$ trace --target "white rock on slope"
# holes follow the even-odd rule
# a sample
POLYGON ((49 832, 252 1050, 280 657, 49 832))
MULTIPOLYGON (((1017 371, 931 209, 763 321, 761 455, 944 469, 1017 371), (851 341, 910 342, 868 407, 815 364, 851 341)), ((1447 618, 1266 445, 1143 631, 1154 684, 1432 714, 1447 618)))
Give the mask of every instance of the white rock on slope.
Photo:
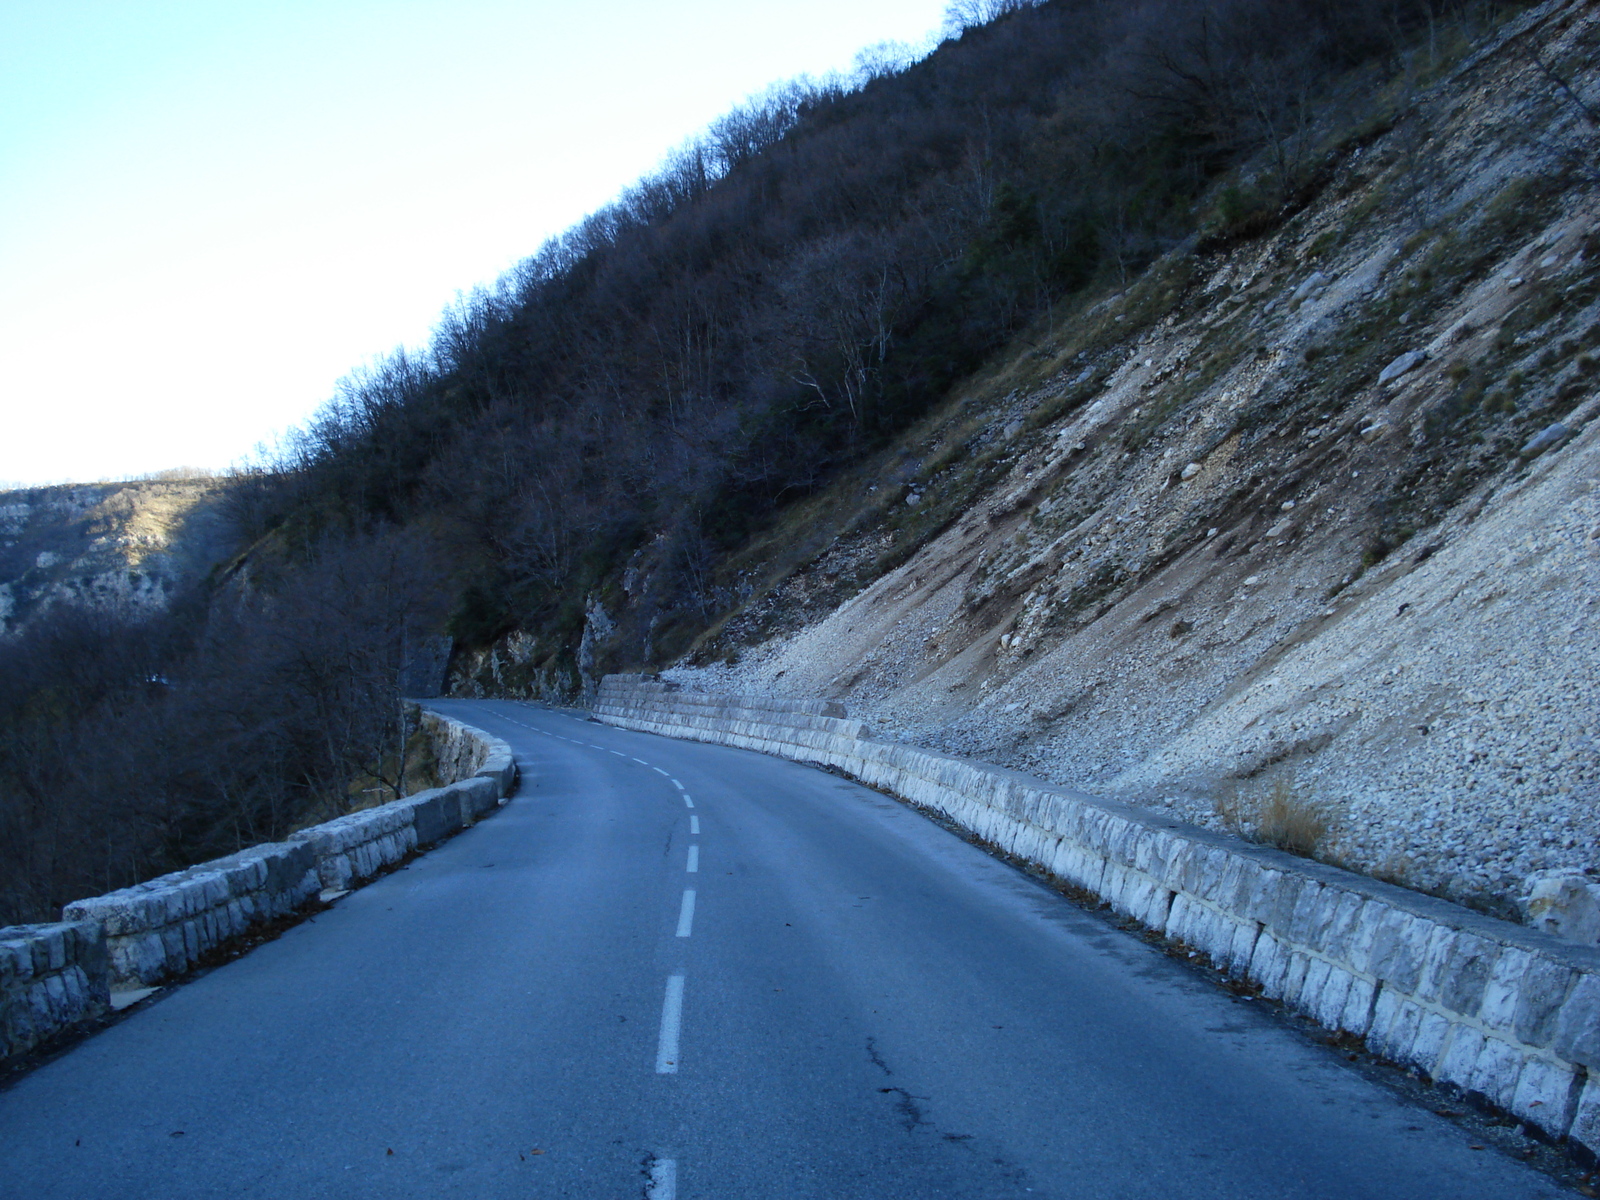
POLYGON ((1582 870, 1569 868, 1536 873, 1528 878, 1528 893, 1520 899, 1527 924, 1567 940, 1589 945, 1600 943, 1600 883, 1591 878, 1582 870))

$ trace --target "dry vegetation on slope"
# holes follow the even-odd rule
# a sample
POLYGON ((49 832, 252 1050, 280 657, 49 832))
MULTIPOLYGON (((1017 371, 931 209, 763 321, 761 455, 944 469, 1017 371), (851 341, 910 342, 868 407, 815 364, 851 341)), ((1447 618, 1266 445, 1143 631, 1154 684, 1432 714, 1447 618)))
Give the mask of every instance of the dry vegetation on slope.
POLYGON ((1274 161, 1218 193, 1212 235, 1167 256, 1125 290, 1085 310, 1038 323, 1014 354, 865 473, 794 515, 794 525, 738 562, 753 598, 680 672, 698 685, 839 697, 885 732, 1162 808, 1202 823, 1256 828, 1288 806, 1310 821, 1295 835, 1332 861, 1504 912, 1534 869, 1600 866, 1600 704, 1594 663, 1600 662, 1600 426, 1592 425, 1600 338, 1600 83, 1594 68, 1600 25, 1590 5, 1553 2, 1530 12, 1485 48, 1425 47, 1358 119, 1317 131, 1324 162, 1305 205, 1275 215, 1250 208, 1274 161), (777 549, 804 543, 805 562, 777 549))

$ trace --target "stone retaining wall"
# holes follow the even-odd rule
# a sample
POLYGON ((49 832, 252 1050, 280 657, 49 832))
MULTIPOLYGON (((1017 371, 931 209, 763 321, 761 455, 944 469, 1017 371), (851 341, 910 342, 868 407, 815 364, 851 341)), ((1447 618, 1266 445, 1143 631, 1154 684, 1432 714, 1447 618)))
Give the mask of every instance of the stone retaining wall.
POLYGON ((93 921, 0 928, 0 1059, 26 1052, 59 1031, 103 1014, 109 1006, 104 929, 93 921))
POLYGON ((1019 773, 869 738, 864 724, 816 705, 695 693, 637 677, 612 675, 603 680, 592 709, 598 719, 622 727, 758 750, 798 761, 825 764, 947 817, 990 843, 1103 900, 1116 911, 1207 955, 1219 968, 1333 1029, 1361 1037, 1374 1052, 1486 1099, 1550 1135, 1600 1153, 1600 948, 1582 946, 1375 880, 1059 787, 1019 773))
POLYGON ((508 794, 515 779, 515 762, 507 744, 448 716, 424 710, 421 718, 423 731, 429 736, 436 756, 438 777, 448 783, 479 777, 494 779, 500 787, 502 795, 508 794))
POLYGON ((291 841, 305 843, 314 855, 319 889, 339 891, 346 890, 404 858, 418 846, 413 810, 401 801, 354 813, 290 835, 291 841))
POLYGON ((45 1037, 102 1013, 110 988, 155 984, 187 972, 207 953, 256 925, 291 914, 324 889, 344 890, 371 877, 418 848, 443 840, 493 810, 515 785, 516 764, 506 743, 451 719, 425 713, 425 727, 436 739, 441 776, 453 782, 295 833, 284 843, 268 843, 97 897, 71 902, 62 912, 67 925, 24 926, 0 931, 0 1058, 26 1050, 45 1037), (57 946, 80 947, 73 958, 85 981, 74 992, 60 969, 48 977, 21 972, 22 952, 11 947, 24 945, 51 962, 63 956, 57 946))
POLYGON ((64 920, 94 922, 104 929, 112 985, 154 984, 192 968, 205 953, 256 925, 292 913, 320 890, 315 853, 306 842, 268 843, 107 894, 70 903, 63 910, 64 920))

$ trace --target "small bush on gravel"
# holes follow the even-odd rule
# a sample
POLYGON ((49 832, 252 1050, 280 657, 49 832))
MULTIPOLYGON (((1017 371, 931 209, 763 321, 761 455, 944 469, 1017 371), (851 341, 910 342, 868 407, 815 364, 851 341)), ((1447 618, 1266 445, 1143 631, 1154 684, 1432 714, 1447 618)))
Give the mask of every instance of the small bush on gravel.
POLYGON ((1228 830, 1242 837, 1304 857, 1313 858, 1335 829, 1334 816, 1326 807, 1303 795, 1290 776, 1278 776, 1267 795, 1254 797, 1241 794, 1237 789, 1218 797, 1215 805, 1217 813, 1228 830))

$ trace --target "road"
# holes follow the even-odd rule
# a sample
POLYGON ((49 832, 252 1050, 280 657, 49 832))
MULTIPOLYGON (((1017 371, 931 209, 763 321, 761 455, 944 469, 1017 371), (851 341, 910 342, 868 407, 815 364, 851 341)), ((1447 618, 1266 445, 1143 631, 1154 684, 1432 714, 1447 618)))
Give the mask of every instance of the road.
POLYGON ((508 740, 524 772, 520 793, 498 814, 246 956, 177 988, 0 1092, 0 1195, 34 1200, 174 1200, 191 1197, 524 1197, 875 1200, 947 1197, 1089 1200, 1527 1198, 1570 1194, 1432 1113, 1415 1107, 1273 1017, 882 795, 823 772, 747 752, 616 730, 562 712, 505 701, 439 701, 436 707, 508 740))

